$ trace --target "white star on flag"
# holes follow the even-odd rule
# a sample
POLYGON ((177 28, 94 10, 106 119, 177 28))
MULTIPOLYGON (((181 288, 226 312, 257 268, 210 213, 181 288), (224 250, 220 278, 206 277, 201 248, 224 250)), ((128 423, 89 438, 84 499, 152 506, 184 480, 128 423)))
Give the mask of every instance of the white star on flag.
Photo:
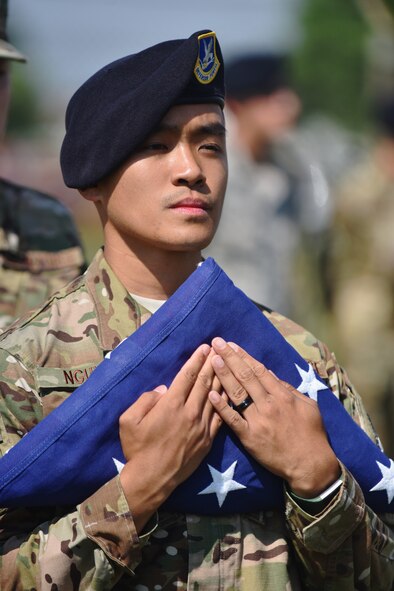
POLYGON ((220 472, 208 464, 209 469, 212 477, 213 482, 207 487, 198 493, 198 495, 216 493, 220 508, 225 500, 228 493, 237 490, 242 489, 247 487, 232 479, 233 478, 237 461, 234 461, 232 465, 223 473, 220 472))
POLYGON ((308 364, 309 368, 307 372, 300 367, 296 364, 295 364, 298 371, 302 380, 301 384, 295 388, 300 392, 306 394, 313 400, 317 401, 317 394, 319 390, 327 389, 327 386, 325 385, 317 379, 312 366, 308 364))
POLYGON ((394 497, 394 462, 390 458, 390 466, 388 467, 378 461, 377 462, 382 475, 382 479, 372 488, 371 487, 370 492, 381 490, 385 490, 387 494, 388 500, 390 504, 394 497))

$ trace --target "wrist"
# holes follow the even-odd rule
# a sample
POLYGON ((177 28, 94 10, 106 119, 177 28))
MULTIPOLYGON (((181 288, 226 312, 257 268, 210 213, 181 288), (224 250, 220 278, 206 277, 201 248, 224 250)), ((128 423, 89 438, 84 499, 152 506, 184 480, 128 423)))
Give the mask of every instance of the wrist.
POLYGON ((334 483, 339 479, 342 473, 340 466, 336 457, 334 455, 334 460, 330 465, 318 466, 318 469, 310 470, 307 475, 304 474, 300 477, 287 480, 287 484, 292 493, 303 499, 311 499, 319 496, 334 483))
POLYGON ((339 492, 344 482, 344 477, 342 472, 340 476, 335 482, 330 485, 318 495, 312 498, 307 498, 299 496, 287 487, 286 487, 288 495, 295 501, 297 505, 307 513, 311 515, 316 515, 324 511, 339 492))
POLYGON ((314 497, 302 497, 298 495, 292 490, 288 488, 288 491, 291 496, 301 501, 309 503, 319 503, 325 501, 329 498, 332 498, 338 492, 342 485, 344 480, 342 474, 337 479, 318 495, 314 497))
POLYGON ((152 479, 146 478, 146 475, 142 476, 140 471, 131 470, 127 463, 119 475, 120 482, 134 521, 137 532, 140 533, 147 523, 166 499, 172 493, 172 486, 160 486, 152 479))

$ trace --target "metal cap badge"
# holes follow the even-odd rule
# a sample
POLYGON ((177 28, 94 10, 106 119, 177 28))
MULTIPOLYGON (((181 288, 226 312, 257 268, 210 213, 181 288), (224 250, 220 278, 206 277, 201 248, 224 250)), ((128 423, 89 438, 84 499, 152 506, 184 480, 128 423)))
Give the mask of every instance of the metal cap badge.
POLYGON ((194 70, 194 73, 198 81, 202 84, 208 84, 212 82, 216 76, 221 65, 217 56, 216 49, 216 36, 215 32, 211 31, 210 32, 203 34, 198 37, 198 41, 199 47, 198 56, 194 70))

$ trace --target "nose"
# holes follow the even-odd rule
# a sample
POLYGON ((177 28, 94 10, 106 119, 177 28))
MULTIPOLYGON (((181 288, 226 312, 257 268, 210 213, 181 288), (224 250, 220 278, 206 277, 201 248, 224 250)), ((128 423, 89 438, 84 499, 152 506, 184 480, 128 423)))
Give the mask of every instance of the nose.
POLYGON ((173 184, 177 186, 186 186, 190 187, 203 185, 205 183, 206 179, 201 166, 197 155, 191 146, 185 145, 179 145, 177 149, 174 152, 174 157, 172 179, 173 184))

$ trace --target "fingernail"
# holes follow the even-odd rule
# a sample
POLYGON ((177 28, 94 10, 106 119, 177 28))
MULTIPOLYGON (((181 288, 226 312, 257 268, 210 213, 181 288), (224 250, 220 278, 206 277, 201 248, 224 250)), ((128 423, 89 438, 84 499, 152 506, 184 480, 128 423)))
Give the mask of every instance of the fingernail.
POLYGON ((213 339, 212 343, 215 347, 216 348, 220 350, 225 349, 226 345, 226 342, 221 337, 217 337, 213 339))
POLYGON ((166 385, 160 385, 156 387, 155 387, 154 391, 159 392, 157 393, 164 394, 167 390, 167 389, 166 385))
POLYGON ((215 391, 211 391, 209 394, 209 398, 212 402, 216 403, 220 401, 221 397, 219 393, 215 391))
POLYGON ((203 344, 202 346, 201 344, 201 349, 202 353, 207 357, 210 351, 210 346, 207 344, 203 344))
POLYGON ((221 368, 224 366, 224 362, 222 358, 221 357, 216 355, 216 356, 213 357, 212 360, 213 365, 217 367, 217 368, 221 368))

